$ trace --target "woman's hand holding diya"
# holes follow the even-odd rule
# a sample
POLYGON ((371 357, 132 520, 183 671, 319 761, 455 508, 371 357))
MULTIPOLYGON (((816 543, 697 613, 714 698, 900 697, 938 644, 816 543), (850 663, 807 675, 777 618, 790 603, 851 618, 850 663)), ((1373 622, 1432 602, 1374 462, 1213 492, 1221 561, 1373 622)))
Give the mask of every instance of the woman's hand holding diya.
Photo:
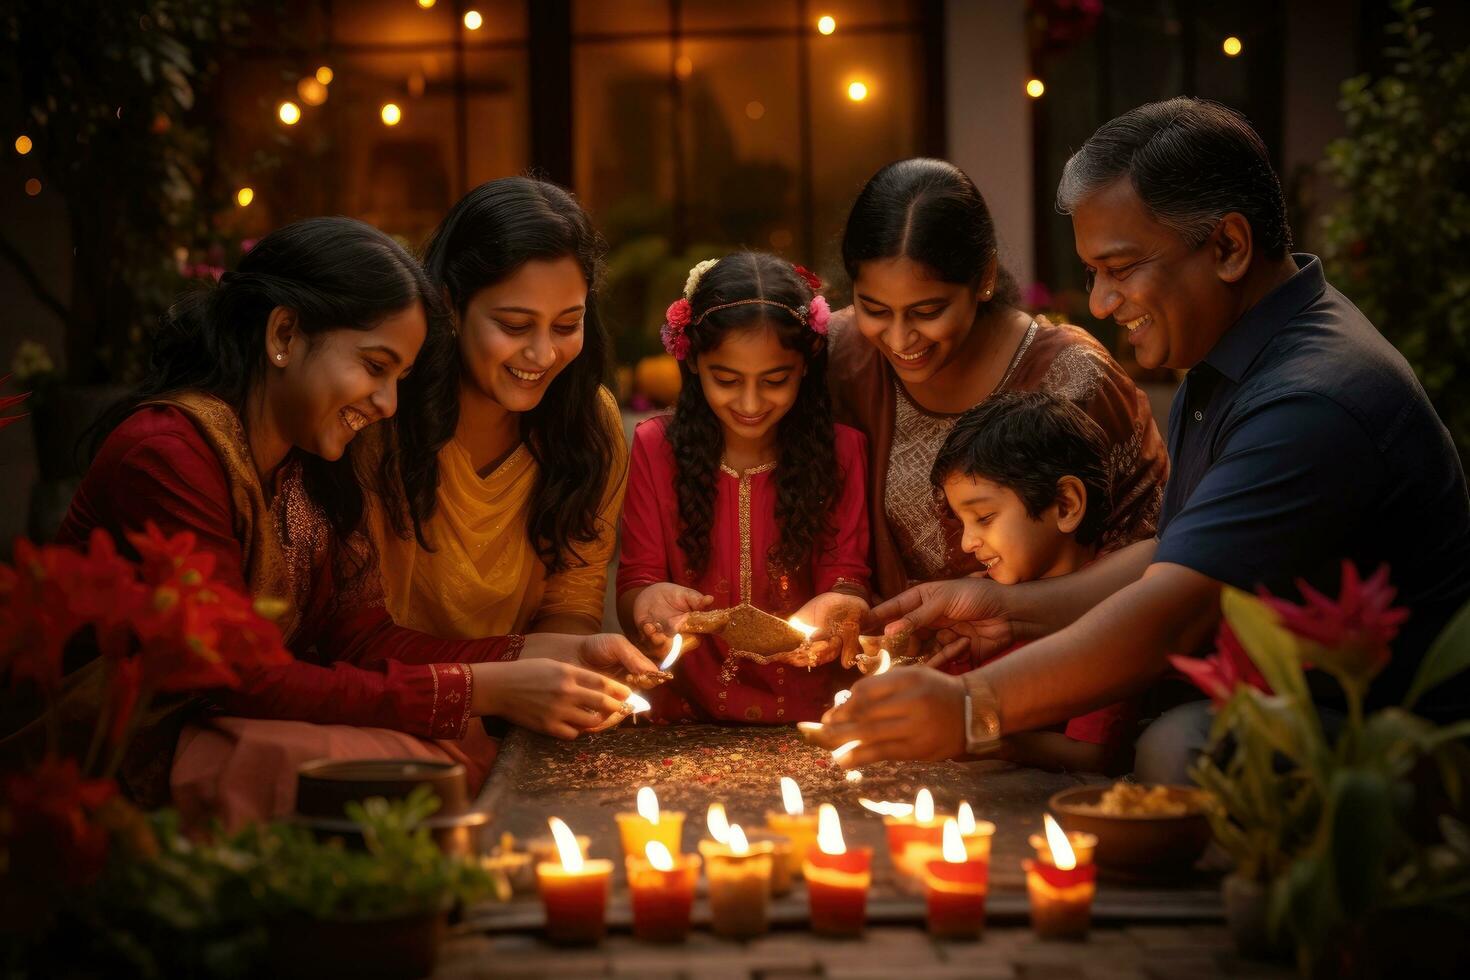
MULTIPOLYGON (((681 635, 684 622, 690 613, 707 609, 714 601, 713 596, 669 582, 661 582, 641 588, 633 600, 632 618, 641 634, 644 645, 658 658, 667 657, 675 635, 681 635)), ((682 648, 686 652, 698 644, 698 635, 685 635, 682 648)))
POLYGON ((852 667, 861 653, 857 638, 861 625, 868 612, 868 603, 861 598, 845 592, 829 591, 815 596, 799 609, 791 620, 815 627, 803 648, 790 652, 789 656, 798 658, 784 661, 801 666, 818 666, 839 658, 846 669, 852 667))

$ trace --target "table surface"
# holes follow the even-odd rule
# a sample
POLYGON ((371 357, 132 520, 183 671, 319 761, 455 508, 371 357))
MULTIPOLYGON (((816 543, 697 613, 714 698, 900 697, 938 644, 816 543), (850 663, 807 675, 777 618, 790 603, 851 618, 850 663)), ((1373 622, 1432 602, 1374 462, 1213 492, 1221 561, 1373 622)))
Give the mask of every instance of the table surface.
MULTIPOLYGON (((923 915, 922 899, 901 890, 888 855, 881 818, 861 807, 858 798, 911 802, 920 787, 929 787, 940 810, 952 812, 963 799, 970 802, 979 819, 995 822, 988 910, 991 921, 1025 923, 1028 911, 1021 860, 1033 854, 1027 838, 1039 830, 1048 799, 1060 789, 1106 781, 1101 777, 1046 772, 998 762, 883 763, 866 766, 856 782, 822 750, 806 744, 792 728, 647 725, 643 723, 563 742, 516 729, 508 738, 478 804, 492 814, 494 828, 522 839, 548 836, 547 817, 561 816, 576 833, 591 837, 590 856, 614 859, 616 870, 608 921, 617 929, 630 922, 614 813, 634 811, 638 787, 653 786, 665 811, 684 811, 683 850, 693 853, 706 833, 705 812, 709 802, 723 802, 730 820, 748 828, 765 824, 765 812, 782 809, 778 778, 788 774, 800 784, 809 813, 824 801, 838 807, 848 846, 871 846, 874 852, 869 919, 878 922, 919 922, 923 915)), ((1221 914, 1217 877, 1197 872, 1166 883, 1100 880, 1094 911, 1097 919, 1125 922, 1219 921, 1221 914)), ((541 925, 541 909, 534 896, 521 896, 509 903, 481 905, 470 912, 469 926, 487 932, 534 930, 541 925)), ((798 924, 807 917, 805 894, 800 885, 792 894, 772 902, 772 922, 798 924)), ((695 906, 695 921, 708 921, 702 898, 695 906)))

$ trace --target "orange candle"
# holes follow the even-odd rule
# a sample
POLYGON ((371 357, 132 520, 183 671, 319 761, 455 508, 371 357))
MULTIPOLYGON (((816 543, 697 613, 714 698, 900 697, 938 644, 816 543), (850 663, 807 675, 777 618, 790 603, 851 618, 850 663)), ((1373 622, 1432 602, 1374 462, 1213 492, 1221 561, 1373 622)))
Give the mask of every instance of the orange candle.
POLYGON ((648 843, 655 841, 662 843, 671 855, 682 853, 680 844, 685 814, 681 812, 661 811, 654 790, 650 787, 642 787, 637 794, 637 813, 620 812, 614 815, 618 825, 625 861, 631 857, 645 856, 648 843))
POLYGON ((996 828, 993 822, 985 821, 976 821, 969 802, 961 802, 957 811, 956 822, 968 856, 972 859, 983 859, 988 862, 991 852, 992 841, 996 828))
POLYGON ((536 866, 538 889, 544 906, 547 938, 553 942, 574 944, 597 943, 605 933, 605 917, 612 862, 605 860, 585 860, 569 827, 557 817, 549 821, 560 855, 560 863, 544 862, 536 866))
POLYGON ((820 807, 817 847, 809 852, 804 868, 807 884, 812 930, 819 934, 834 936, 857 936, 864 932, 867 894, 871 880, 871 847, 849 850, 845 845, 837 812, 829 803, 820 807))
POLYGON ((883 817, 891 858, 897 872, 915 880, 922 880, 923 864, 929 853, 937 852, 942 847, 943 818, 936 814, 932 796, 928 788, 921 788, 917 793, 912 813, 908 815, 890 815, 883 817), (917 845, 927 846, 932 852, 912 850, 917 845))
POLYGON ((945 820, 942 859, 928 861, 926 868, 926 905, 928 930, 933 937, 948 939, 978 939, 983 929, 988 888, 988 856, 977 858, 970 854, 956 820, 945 820))
MULTIPOLYGON (((794 848, 789 838, 762 830, 755 830, 744 834, 749 844, 770 844, 772 863, 770 878, 770 890, 772 897, 788 894, 792 888, 795 875, 799 873, 799 864, 794 855, 794 848)), ((731 828, 723 804, 716 802, 709 805, 707 811, 707 824, 711 841, 721 845, 729 846, 731 828)))
POLYGON ((771 834, 786 838, 791 842, 795 866, 802 868, 809 852, 815 847, 818 829, 817 816, 805 813, 802 795, 795 781, 783 775, 780 780, 782 792, 784 812, 766 811, 767 829, 771 834))
POLYGON ((700 842, 700 850, 704 857, 708 881, 712 928, 716 935, 733 939, 743 939, 762 935, 768 930, 772 849, 770 844, 749 844, 740 825, 730 825, 728 845, 707 839, 700 842))
POLYGON ((1024 861, 1034 931, 1041 938, 1085 938, 1090 926, 1091 907, 1096 888, 1096 865, 1091 862, 1098 839, 1094 835, 1083 833, 1064 834, 1049 813, 1044 816, 1046 838, 1034 834, 1029 841, 1037 852, 1037 859, 1024 861))
POLYGON ((652 841, 647 844, 645 856, 629 856, 626 861, 635 939, 653 942, 676 942, 684 940, 689 932, 694 892, 698 877, 700 862, 698 855, 672 855, 661 842, 652 841))

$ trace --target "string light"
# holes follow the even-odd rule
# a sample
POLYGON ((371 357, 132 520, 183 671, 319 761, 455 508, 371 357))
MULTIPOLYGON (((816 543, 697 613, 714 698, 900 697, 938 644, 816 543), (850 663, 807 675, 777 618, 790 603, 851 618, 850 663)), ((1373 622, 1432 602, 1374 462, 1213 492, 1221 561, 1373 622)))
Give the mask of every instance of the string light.
POLYGON ((432 8, 435 4, 436 0, 417 0, 418 6, 426 10, 432 8))
POLYGON ((402 113, 398 105, 390 102, 383 105, 381 109, 381 118, 383 123, 390 127, 395 126, 401 121, 402 113))
POLYGON ((823 35, 829 35, 833 34, 836 28, 836 22, 834 18, 825 14, 819 18, 817 22, 817 31, 823 35))
POLYGON ((297 90, 302 102, 310 106, 319 106, 327 100, 328 94, 327 87, 314 76, 305 76, 298 81, 297 90))
POLYGON ((464 14, 463 21, 464 25, 468 30, 473 31, 479 30, 483 23, 483 19, 481 14, 477 10, 471 9, 464 14))
POLYGON ((1222 49, 1225 55, 1229 57, 1236 57, 1243 51, 1243 45, 1240 39, 1234 36, 1227 36, 1222 43, 1222 49))
POLYGON ((280 104, 278 108, 278 116, 282 123, 288 126, 295 125, 299 120, 301 116, 300 108, 294 102, 286 101, 280 104))
POLYGON ((319 67, 315 73, 316 80, 323 85, 330 85, 334 78, 334 71, 329 67, 324 65, 319 67))
POLYGON ((42 189, 42 184, 40 180, 36 178, 31 178, 26 181, 24 187, 27 195, 33 197, 38 196, 42 189))
POLYGON ((245 186, 238 189, 236 196, 237 204, 241 207, 248 207, 253 201, 255 193, 252 187, 245 186))
POLYGON ((23 156, 29 153, 33 147, 33 143, 31 139, 28 135, 22 134, 15 141, 14 146, 17 153, 23 156))
POLYGON ((849 84, 847 91, 848 98, 855 102, 860 102, 866 99, 869 93, 868 85, 860 81, 854 81, 849 84))
POLYGON ((1027 81, 1025 88, 1026 94, 1032 98, 1039 98, 1045 93, 1045 85, 1039 78, 1032 78, 1027 81))

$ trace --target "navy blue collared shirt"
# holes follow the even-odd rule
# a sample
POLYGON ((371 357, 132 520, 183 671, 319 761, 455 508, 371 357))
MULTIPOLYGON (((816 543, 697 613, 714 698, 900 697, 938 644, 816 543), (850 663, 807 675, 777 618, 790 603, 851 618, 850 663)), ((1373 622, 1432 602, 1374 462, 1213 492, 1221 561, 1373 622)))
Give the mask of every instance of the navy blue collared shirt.
MULTIPOLYGON (((1298 577, 1332 597, 1338 594, 1342 559, 1351 559, 1365 576, 1388 562, 1398 604, 1411 609, 1388 667, 1372 686, 1372 703, 1394 703, 1402 698, 1430 642, 1470 596, 1470 500, 1456 448, 1406 361, 1349 300, 1326 282, 1317 257, 1297 254, 1298 272, 1243 315, 1189 374, 1173 400, 1169 428, 1171 471, 1165 495, 1155 561, 1177 563, 1244 590, 1263 585, 1277 595, 1296 599, 1298 577)), ((1417 710, 1436 718, 1470 716, 1470 679, 1464 674, 1422 699, 1417 710)))

